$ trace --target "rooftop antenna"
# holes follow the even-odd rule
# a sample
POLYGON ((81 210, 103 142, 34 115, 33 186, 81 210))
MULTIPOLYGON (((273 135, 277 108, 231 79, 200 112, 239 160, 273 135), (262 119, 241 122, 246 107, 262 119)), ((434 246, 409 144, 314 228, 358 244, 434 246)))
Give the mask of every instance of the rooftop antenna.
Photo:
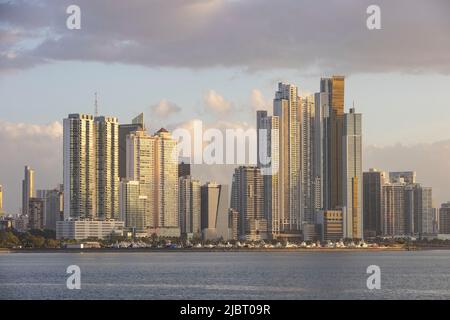
POLYGON ((96 91, 95 94, 95 99, 94 103, 95 109, 95 117, 99 116, 98 115, 98 96, 96 91))

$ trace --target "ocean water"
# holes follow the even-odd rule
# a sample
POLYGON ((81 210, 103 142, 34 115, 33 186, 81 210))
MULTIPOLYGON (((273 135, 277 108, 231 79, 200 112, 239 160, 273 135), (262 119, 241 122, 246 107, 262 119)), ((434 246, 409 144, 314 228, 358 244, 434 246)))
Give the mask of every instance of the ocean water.
POLYGON ((50 253, 12 253, 0 254, 0 299, 225 299, 436 299, 450 299, 450 251, 437 251, 364 252, 172 252, 50 253), (67 290, 66 281, 69 276, 66 272, 68 265, 78 265, 81 270, 81 290, 67 290), (366 273, 368 265, 378 265, 381 270, 381 289, 369 290, 365 284, 370 275, 366 273))

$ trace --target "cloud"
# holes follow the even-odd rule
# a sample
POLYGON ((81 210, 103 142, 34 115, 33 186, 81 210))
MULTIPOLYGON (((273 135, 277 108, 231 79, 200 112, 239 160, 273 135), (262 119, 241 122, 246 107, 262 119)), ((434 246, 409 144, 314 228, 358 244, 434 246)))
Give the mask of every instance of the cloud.
POLYGON ((253 89, 251 92, 250 97, 250 103, 254 111, 259 110, 264 110, 269 111, 271 107, 271 100, 269 99, 265 99, 263 96, 261 91, 257 89, 253 89))
POLYGON ((56 187, 60 183, 62 183, 62 135, 63 133, 62 124, 58 122, 51 123, 47 125, 41 125, 21 123, 12 123, 0 120, 0 182, 4 187, 5 191, 4 200, 7 212, 12 213, 18 213, 21 206, 21 181, 23 178, 23 166, 29 165, 36 171, 36 189, 47 189, 56 187))
POLYGON ((373 167, 385 171, 416 171, 418 182, 424 185, 433 187, 433 197, 435 200, 435 205, 438 206, 443 202, 450 200, 449 182, 450 180, 450 163, 448 160, 450 157, 450 140, 439 141, 440 142, 411 145, 398 144, 387 146, 377 146, 371 145, 364 148, 363 160, 365 169, 373 167))
POLYGON ((152 114, 160 118, 166 118, 175 113, 181 112, 181 108, 177 105, 176 104, 165 99, 162 99, 160 102, 150 107, 152 114))
POLYGON ((215 113, 220 114, 224 114, 228 113, 232 110, 232 106, 231 102, 227 101, 224 97, 213 90, 210 90, 204 95, 203 100, 205 105, 207 109, 208 110, 212 111, 215 113))
POLYGON ((450 10, 450 2, 446 0, 423 1, 419 0, 377 0, 381 10, 382 30, 369 31, 366 26, 367 8, 374 1, 332 0, 323 1, 307 0, 250 0, 242 1, 220 0, 180 0, 130 1, 77 0, 82 12, 81 30, 67 30, 65 8, 72 4, 71 0, 52 1, 48 0, 16 0, 0 4, 0 21, 4 21, 2 31, 19 30, 30 33, 23 39, 2 44, 0 50, 2 55, 14 48, 16 57, 12 59, 1 59, 0 66, 3 70, 25 68, 47 62, 73 60, 133 64, 154 67, 210 68, 220 66, 259 70, 286 68, 322 74, 341 73, 347 74, 369 72, 433 72, 450 74, 450 39, 447 34, 450 24, 447 14, 450 10))

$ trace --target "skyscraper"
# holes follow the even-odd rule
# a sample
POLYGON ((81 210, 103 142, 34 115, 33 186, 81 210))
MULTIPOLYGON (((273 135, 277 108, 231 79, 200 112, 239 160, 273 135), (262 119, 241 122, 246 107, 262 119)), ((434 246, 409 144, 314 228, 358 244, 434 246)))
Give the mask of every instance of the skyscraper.
POLYGON ((29 199, 35 196, 34 175, 34 170, 32 170, 29 166, 25 166, 24 173, 24 178, 22 182, 22 213, 24 214, 28 214, 29 206, 29 199))
MULTIPOLYGON (((405 219, 406 227, 405 232, 408 234, 429 234, 433 233, 433 223, 432 192, 432 188, 428 187, 425 187, 418 183, 406 183, 405 190, 405 219)), ((416 181, 414 180, 408 179, 407 181, 416 181)))
POLYGON ((344 238, 354 238, 363 239, 363 227, 362 202, 363 198, 362 187, 362 125, 361 120, 363 115, 355 113, 353 107, 348 113, 344 115, 342 147, 342 163, 343 167, 342 172, 342 194, 343 222, 344 238))
POLYGON ((157 184, 153 183, 156 169, 155 150, 155 139, 144 130, 137 130, 139 131, 130 132, 126 138, 126 176, 129 181, 139 181, 139 194, 147 197, 148 201, 145 210, 145 221, 147 226, 154 227, 155 215, 155 210, 156 206, 152 205, 150 201, 155 193, 157 184))
POLYGON ((102 117, 94 118, 95 125, 96 161, 96 176, 97 214, 100 219, 119 219, 119 205, 118 201, 119 197, 119 176, 118 167, 119 163, 118 154, 119 149, 118 144, 118 122, 117 118, 111 117, 102 117))
POLYGON ((64 131, 64 196, 64 218, 97 218, 97 199, 96 194, 97 190, 96 183, 97 168, 95 144, 95 132, 94 117, 86 114, 71 114, 63 121, 64 131))
POLYGON ((59 189, 47 190, 46 197, 44 203, 44 221, 45 229, 56 230, 56 226, 57 222, 62 220, 63 208, 63 202, 64 196, 62 190, 59 189))
POLYGON ((190 163, 188 163, 182 162, 178 164, 178 175, 179 177, 190 176, 191 174, 191 167, 190 163))
POLYGON ((220 239, 227 240, 230 234, 229 230, 228 201, 229 196, 228 191, 228 186, 224 185, 220 185, 212 182, 209 182, 202 186, 201 187, 201 225, 203 240, 209 240, 220 239))
POLYGON ((170 133, 166 129, 162 128, 155 134, 155 161, 154 163, 156 167, 154 172, 156 173, 152 182, 157 186, 155 195, 158 197, 154 203, 157 205, 156 212, 155 226, 159 228, 166 228, 173 229, 174 232, 179 235, 178 196, 178 162, 176 152, 177 141, 172 138, 170 133))
POLYGON ((29 206, 28 212, 29 220, 29 229, 43 229, 44 227, 44 200, 39 198, 29 198, 29 202, 28 200, 29 206))
POLYGON ((64 218, 86 218, 115 219, 119 218, 118 189, 118 119, 113 117, 95 117, 84 114, 70 114, 64 121, 64 218))
POLYGON ((1 184, 0 187, 0 215, 1 217, 4 213, 3 204, 3 188, 1 184))
POLYGON ((268 223, 264 213, 264 193, 263 178, 260 168, 251 166, 241 166, 236 168, 233 177, 232 189, 231 208, 235 210, 239 213, 238 228, 239 237, 246 240, 253 241, 268 239, 268 223))
POLYGON ((441 208, 439 210, 439 233, 446 234, 450 234, 450 202, 446 202, 446 203, 441 204, 441 208))
POLYGON ((405 210, 405 187, 406 185, 402 179, 398 181, 390 181, 384 185, 382 194, 383 198, 382 205, 382 232, 384 236, 392 236, 405 235, 407 231, 407 224, 405 210))
POLYGON ((129 180, 139 181, 140 187, 140 194, 148 198, 146 214, 150 229, 149 232, 165 236, 180 236, 178 204, 178 163, 176 151, 177 141, 172 138, 170 133, 162 127, 154 136, 149 135, 143 130, 132 132, 127 136, 126 159, 127 166, 126 175, 129 180))
POLYGON ((342 188, 343 172, 342 153, 344 114, 344 94, 345 80, 343 76, 334 76, 331 78, 321 78, 320 93, 323 93, 321 100, 327 100, 328 106, 328 113, 325 119, 326 123, 326 129, 324 146, 325 150, 325 176, 323 181, 325 190, 324 205, 325 209, 334 209, 342 207, 343 202, 342 188))
POLYGON ((148 208, 148 197, 141 194, 140 185, 139 181, 134 181, 126 179, 122 179, 120 183, 119 194, 120 198, 120 219, 125 222, 125 226, 128 228, 134 229, 134 231, 141 232, 145 232, 149 224, 148 217, 146 213, 146 209, 148 208))
POLYGON ((123 124, 119 125, 119 142, 118 140, 119 148, 119 179, 126 178, 127 176, 126 165, 127 167, 126 158, 126 141, 128 134, 136 131, 145 130, 144 119, 144 114, 142 113, 133 119, 131 124, 123 124))
POLYGON ((201 185, 199 180, 194 180, 191 176, 187 175, 188 176, 181 176, 179 180, 179 212, 180 220, 181 234, 185 235, 190 238, 193 237, 201 237, 201 185))
POLYGON ((416 172, 414 171, 403 171, 401 172, 389 172, 389 179, 392 181, 399 181, 400 178, 402 178, 405 183, 408 184, 412 184, 416 183, 416 172))
POLYGON ((278 90, 275 95, 273 114, 279 118, 279 183, 281 232, 287 235, 297 236, 301 229, 303 214, 301 182, 301 158, 301 142, 300 119, 300 112, 301 100, 299 96, 297 87, 289 84, 279 83, 278 90))
POLYGON ((364 218, 363 216, 364 236, 367 237, 374 237, 382 234, 382 201, 383 197, 382 193, 384 184, 386 181, 386 173, 375 169, 371 168, 368 172, 363 172, 363 210, 364 218))
POLYGON ((301 149, 301 179, 302 201, 304 213, 303 221, 301 222, 308 224, 315 224, 316 202, 316 196, 314 168, 315 160, 314 158, 315 154, 315 110, 316 112, 314 95, 309 95, 311 96, 304 97, 301 102, 301 149))
POLYGON ((268 230, 274 238, 280 235, 282 222, 281 215, 279 173, 279 158, 280 154, 279 141, 279 118, 276 116, 267 116, 267 111, 257 111, 258 154, 258 166, 263 174, 264 196, 264 216, 268 223, 268 230))

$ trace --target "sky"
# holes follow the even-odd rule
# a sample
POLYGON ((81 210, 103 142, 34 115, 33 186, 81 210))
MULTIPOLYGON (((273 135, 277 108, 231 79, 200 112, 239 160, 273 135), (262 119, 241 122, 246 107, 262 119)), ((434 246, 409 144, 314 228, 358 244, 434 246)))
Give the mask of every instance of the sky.
MULTIPOLYGON (((435 206, 450 199, 448 184, 450 180, 450 133, 448 122, 450 118, 450 21, 447 16, 450 11, 450 2, 445 0, 373 0, 369 1, 331 0, 322 1, 304 0, 216 0, 90 1, 0 0, 0 183, 4 186, 5 210, 16 214, 20 207, 23 167, 28 164, 36 170, 36 187, 40 189, 52 188, 62 181, 62 119, 70 113, 94 113, 94 93, 98 92, 99 114, 118 116, 120 123, 127 123, 140 112, 144 112, 148 129, 153 132, 162 126, 172 129, 189 126, 193 119, 201 119, 207 127, 226 128, 255 128, 255 111, 261 109, 272 110, 272 100, 279 80, 297 85, 302 95, 318 92, 320 77, 337 74, 346 76, 345 104, 363 114, 363 168, 375 167, 385 171, 416 170, 419 182, 432 187, 435 206), (366 25, 367 7, 375 3, 381 8, 381 30, 369 30, 366 25), (81 30, 68 30, 66 8, 74 3, 81 8, 81 30)), ((203 166, 193 170, 203 181, 215 180, 221 183, 230 183, 233 166, 220 167, 203 166)))

